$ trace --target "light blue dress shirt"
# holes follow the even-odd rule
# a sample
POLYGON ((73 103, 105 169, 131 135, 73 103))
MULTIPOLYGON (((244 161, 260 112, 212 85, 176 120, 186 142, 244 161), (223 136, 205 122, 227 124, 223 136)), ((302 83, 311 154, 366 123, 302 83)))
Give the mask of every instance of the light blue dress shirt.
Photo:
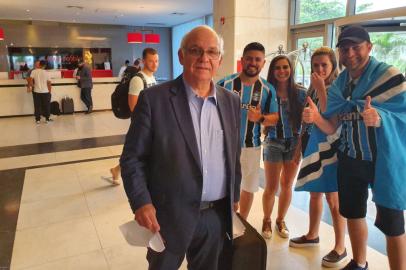
POLYGON ((213 82, 211 85, 211 91, 208 97, 204 98, 198 97, 195 92, 187 82, 183 79, 185 87, 192 119, 202 167, 203 178, 202 201, 212 201, 221 199, 226 196, 226 170, 224 140, 224 132, 222 128, 219 112, 217 106, 216 89, 213 82))

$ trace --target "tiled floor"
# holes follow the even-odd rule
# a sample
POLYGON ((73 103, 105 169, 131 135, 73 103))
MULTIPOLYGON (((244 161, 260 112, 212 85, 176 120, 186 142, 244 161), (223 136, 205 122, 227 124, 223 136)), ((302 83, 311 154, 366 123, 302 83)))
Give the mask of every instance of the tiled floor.
MULTIPOLYGON (((11 269, 37 270, 41 269, 84 270, 100 269, 135 270, 147 269, 147 263, 145 259, 145 248, 128 246, 117 227, 133 218, 122 186, 113 186, 107 181, 103 180, 103 176, 109 176, 109 168, 117 164, 122 145, 113 145, 103 144, 103 147, 84 145, 84 149, 79 149, 29 155, 24 156, 0 158, 0 188, 7 186, 7 191, 0 190, 0 217, 6 216, 9 221, 0 226, 0 248, 12 248, 11 269), (16 185, 2 185, 3 179, 16 180, 16 185), (18 214, 17 224, 12 223, 13 213, 18 214), (13 244, 14 232, 9 229, 14 226, 15 235, 13 244)), ((128 127, 128 121, 116 120, 110 111, 86 115, 79 114, 59 117, 50 125, 42 124, 36 127, 31 116, 0 120, 0 126, 6 125, 11 134, 1 135, 0 146, 7 146, 76 139, 117 135, 123 135, 128 127), (19 129, 23 136, 17 136, 19 129)), ((323 221, 320 233, 321 243, 320 247, 307 249, 288 248, 288 241, 275 235, 268 243, 268 256, 267 269, 321 269, 320 260, 333 246, 333 234, 332 227, 323 221)), ((305 233, 308 223, 308 216, 303 205, 307 200, 294 201, 286 218, 292 237, 305 233)), ((372 248, 368 248, 368 259, 372 269, 388 269, 386 256, 372 248)), ((255 197, 253 208, 248 220, 259 231, 262 217, 261 190, 255 197)), ((0 254, 0 270, 3 262, 0 254)), ((350 252, 350 246, 347 238, 347 247, 350 252)), ((180 269, 186 269, 185 262, 180 269)))
MULTIPOLYGON (((133 218, 122 186, 113 186, 100 178, 108 173, 107 169, 117 163, 117 158, 110 159, 66 165, 27 170, 22 197, 12 258, 12 269, 93 269, 92 267, 99 269, 146 269, 145 249, 128 246, 117 227, 133 218)), ((268 243, 268 269, 321 269, 320 262, 321 257, 329 251, 333 242, 333 234, 331 226, 323 223, 321 227, 321 234, 322 244, 319 248, 305 249, 288 248, 288 241, 275 235, 268 243)), ((293 236, 304 233, 307 227, 307 214, 301 210, 293 207, 288 211, 287 222, 293 236)), ((261 203, 261 191, 255 198, 254 207, 248 221, 259 230, 262 216, 261 203)), ((372 269, 385 269, 386 257, 373 249, 369 249, 369 264, 376 266, 372 269)), ((347 247, 350 248, 347 238, 347 247)))
POLYGON ((26 117, 4 118, 0 118, 0 124, 2 132, 0 138, 0 147, 36 143, 70 140, 75 139, 97 137, 124 134, 128 131, 129 120, 120 120, 114 117, 112 112, 107 111, 90 114, 77 113, 72 115, 67 115, 53 116, 54 122, 47 124, 43 122, 37 126, 33 117, 26 117))

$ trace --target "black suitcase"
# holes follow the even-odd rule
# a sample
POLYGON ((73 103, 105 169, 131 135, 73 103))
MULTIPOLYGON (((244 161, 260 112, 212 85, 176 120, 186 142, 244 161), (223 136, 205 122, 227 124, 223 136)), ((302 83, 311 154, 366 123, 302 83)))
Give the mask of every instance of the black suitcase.
POLYGON ((74 106, 73 99, 68 97, 64 97, 62 100, 62 113, 65 114, 73 114, 74 112, 74 106))
POLYGON ((246 229, 244 235, 241 236, 233 240, 233 243, 231 249, 229 242, 225 244, 225 249, 222 254, 219 261, 219 270, 248 270, 266 270, 267 252, 267 247, 266 243, 264 239, 248 222, 243 219, 237 214, 238 218, 240 218, 246 229))

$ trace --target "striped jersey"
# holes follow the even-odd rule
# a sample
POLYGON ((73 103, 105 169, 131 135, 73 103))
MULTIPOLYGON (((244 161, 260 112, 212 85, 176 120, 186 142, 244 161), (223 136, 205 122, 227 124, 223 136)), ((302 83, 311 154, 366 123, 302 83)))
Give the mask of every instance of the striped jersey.
POLYGON ((261 137, 261 128, 260 123, 252 122, 248 120, 248 108, 260 106, 262 114, 272 113, 277 112, 276 93, 274 87, 264 79, 260 78, 252 85, 247 85, 243 84, 239 76, 239 73, 235 73, 224 78, 219 81, 218 84, 228 90, 234 92, 240 96, 241 102, 241 127, 240 131, 241 145, 243 147, 259 147, 261 144, 260 135, 261 137))
MULTIPOLYGON (((363 121, 363 119, 360 113, 363 108, 359 108, 355 105, 350 109, 340 113, 338 117, 341 123, 341 129, 340 142, 338 148, 339 151, 348 156, 358 160, 362 160, 371 161, 375 160, 376 154, 376 132, 374 127, 366 127, 363 121)), ((349 82, 343 91, 345 99, 351 99, 351 91, 356 87, 354 83, 349 82)))
MULTIPOLYGON (((294 129, 291 124, 289 120, 289 104, 287 100, 285 101, 277 97, 278 111, 279 115, 279 119, 276 126, 270 126, 267 137, 270 139, 285 139, 294 137, 298 136, 301 131, 301 125, 294 129)), ((304 104, 306 97, 306 89, 302 88, 299 88, 298 98, 300 103, 304 104)))

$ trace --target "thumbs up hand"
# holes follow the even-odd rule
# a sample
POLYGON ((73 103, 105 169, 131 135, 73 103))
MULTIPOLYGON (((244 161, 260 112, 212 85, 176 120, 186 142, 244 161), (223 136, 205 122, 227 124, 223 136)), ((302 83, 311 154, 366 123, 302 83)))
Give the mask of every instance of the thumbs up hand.
POLYGON ((310 97, 307 97, 307 99, 308 107, 304 108, 302 116, 304 122, 309 124, 314 123, 317 119, 318 118, 322 117, 321 116, 319 112, 318 108, 314 103, 310 97))
POLYGON ((261 111, 259 104, 255 107, 250 107, 248 111, 248 120, 252 122, 258 122, 262 116, 261 111))
POLYGON ((369 96, 367 96, 365 101, 364 108, 363 112, 361 114, 363 118, 364 124, 368 127, 380 127, 381 123, 381 119, 376 109, 372 107, 371 102, 371 97, 369 96))

